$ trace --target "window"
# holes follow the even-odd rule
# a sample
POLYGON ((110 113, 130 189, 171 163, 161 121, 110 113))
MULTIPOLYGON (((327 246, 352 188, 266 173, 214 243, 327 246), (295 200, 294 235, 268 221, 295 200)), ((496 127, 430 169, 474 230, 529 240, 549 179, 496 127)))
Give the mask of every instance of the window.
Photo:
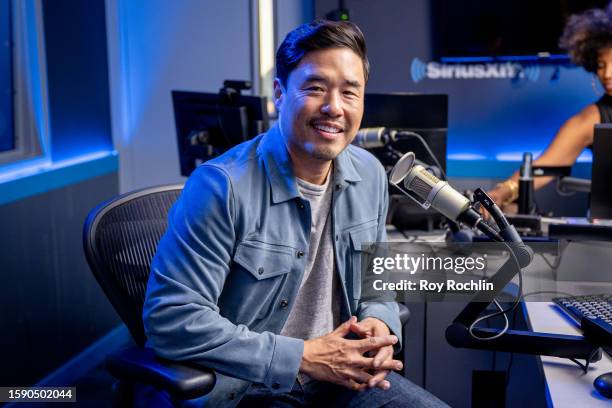
POLYGON ((44 40, 41 0, 0 0, 0 174, 22 169, 27 166, 45 165, 49 160, 46 154, 48 145, 49 129, 44 40))
POLYGON ((14 150, 13 121, 13 97, 12 74, 12 40, 11 7, 10 0, 0 0, 0 152, 14 150))

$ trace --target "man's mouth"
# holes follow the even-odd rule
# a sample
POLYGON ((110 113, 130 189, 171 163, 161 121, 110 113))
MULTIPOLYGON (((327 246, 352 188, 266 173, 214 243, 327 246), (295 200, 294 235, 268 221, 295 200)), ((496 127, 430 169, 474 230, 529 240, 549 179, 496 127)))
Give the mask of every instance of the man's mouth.
POLYGON ((343 132, 343 128, 340 126, 335 124, 325 123, 315 123, 317 122, 311 124, 316 129, 323 132, 328 133, 335 134, 343 132))

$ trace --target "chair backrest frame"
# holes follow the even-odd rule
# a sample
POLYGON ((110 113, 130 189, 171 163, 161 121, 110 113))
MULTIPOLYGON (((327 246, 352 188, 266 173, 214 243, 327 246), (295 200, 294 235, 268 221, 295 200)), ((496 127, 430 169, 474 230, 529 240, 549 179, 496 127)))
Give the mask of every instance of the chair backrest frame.
MULTIPOLYGON (((124 205, 146 197, 168 192, 176 192, 176 197, 168 208, 163 209, 159 215, 164 217, 167 222, 168 211, 181 193, 184 184, 172 184, 145 188, 126 193, 106 201, 91 210, 84 224, 83 237, 84 252, 89 265, 97 281, 114 308, 128 328, 137 345, 143 347, 146 341, 141 317, 129 310, 133 308, 129 295, 118 293, 118 285, 114 283, 109 271, 109 260, 105 258, 98 239, 100 234, 99 227, 102 221, 115 210, 124 205)), ((149 244, 154 244, 156 249, 160 237, 156 237, 153 241, 149 240, 149 244)), ((147 269, 147 279, 151 269, 147 269)))

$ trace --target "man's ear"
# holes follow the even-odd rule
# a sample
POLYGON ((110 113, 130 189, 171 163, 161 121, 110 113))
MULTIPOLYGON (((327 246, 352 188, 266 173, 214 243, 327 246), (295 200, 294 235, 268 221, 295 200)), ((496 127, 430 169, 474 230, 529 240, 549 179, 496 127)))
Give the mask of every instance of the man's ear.
POLYGON ((279 78, 275 78, 274 81, 274 91, 273 96, 275 108, 276 108, 277 112, 280 112, 280 108, 282 104, 285 92, 284 88, 283 87, 279 78))

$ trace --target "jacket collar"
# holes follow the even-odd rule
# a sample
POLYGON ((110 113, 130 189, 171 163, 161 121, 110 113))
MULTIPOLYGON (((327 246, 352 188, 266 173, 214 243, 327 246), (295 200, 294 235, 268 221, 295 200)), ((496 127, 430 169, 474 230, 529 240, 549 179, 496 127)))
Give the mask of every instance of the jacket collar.
MULTIPOLYGON (((270 184, 272 193, 272 202, 279 203, 300 197, 290 157, 277 123, 264 135, 258 149, 258 155, 262 157, 266 172, 266 175, 270 184)), ((361 178, 357 170, 353 161, 353 156, 349 153, 350 145, 334 159, 334 182, 343 188, 350 182, 359 182, 361 178)))

